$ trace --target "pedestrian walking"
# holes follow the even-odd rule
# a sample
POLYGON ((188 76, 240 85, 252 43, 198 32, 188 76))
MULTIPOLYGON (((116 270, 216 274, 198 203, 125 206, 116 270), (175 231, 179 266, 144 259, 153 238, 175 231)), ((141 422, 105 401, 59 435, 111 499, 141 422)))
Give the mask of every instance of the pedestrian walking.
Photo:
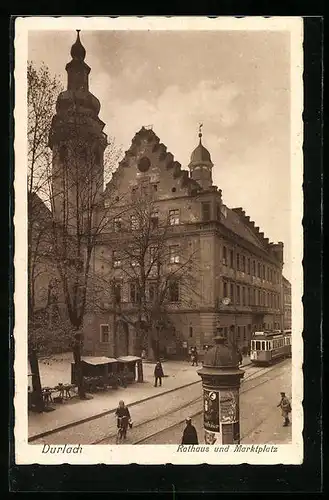
POLYGON ((146 351, 144 348, 141 353, 141 357, 143 361, 146 359, 146 351))
POLYGON ((191 357, 192 365, 193 366, 198 366, 198 354, 196 348, 193 348, 191 357))
POLYGON ((283 426, 287 426, 290 424, 289 415, 291 412, 292 411, 291 404, 288 398, 286 397, 285 392, 281 392, 280 395, 281 395, 281 399, 277 407, 280 407, 282 411, 282 415, 284 419, 284 421, 283 426))
POLYGON ((186 421, 186 426, 183 432, 183 434, 181 444, 198 444, 198 438, 196 429, 192 424, 191 418, 187 418, 186 421))
POLYGON ((164 375, 163 369, 160 361, 159 360, 156 364, 154 371, 155 382, 154 385, 156 388, 159 380, 159 385, 161 388, 162 384, 162 378, 164 375))

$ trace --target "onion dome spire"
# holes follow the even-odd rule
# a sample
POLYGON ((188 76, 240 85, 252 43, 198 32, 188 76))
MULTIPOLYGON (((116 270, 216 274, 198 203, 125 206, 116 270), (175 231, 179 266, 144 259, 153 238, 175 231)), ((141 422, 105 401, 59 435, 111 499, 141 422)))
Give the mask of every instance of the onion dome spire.
POLYGON ((199 143, 198 145, 192 153, 191 158, 191 163, 201 163, 205 162, 210 164, 211 162, 211 157, 209 151, 203 146, 202 141, 202 134, 201 130, 204 124, 200 123, 199 128, 199 132, 198 136, 199 138, 199 143))
POLYGON ((86 51, 81 42, 80 37, 80 30, 76 30, 77 32, 77 37, 75 43, 72 45, 70 54, 71 54, 72 59, 66 66, 66 70, 68 74, 68 90, 77 91, 83 91, 88 92, 89 88, 89 83, 88 78, 90 71, 90 67, 86 64, 84 60, 86 55, 86 51))
POLYGON ((72 59, 75 60, 84 61, 86 55, 86 51, 81 42, 79 32, 80 34, 80 30, 76 30, 77 32, 77 38, 74 44, 72 45, 70 54, 71 54, 72 59))
POLYGON ((198 133, 199 139, 199 145, 203 144, 202 143, 201 140, 202 136, 202 132, 201 130, 203 126, 203 123, 200 123, 199 126, 199 135, 198 133))
POLYGON ((201 122, 199 125, 199 131, 198 135, 199 139, 199 143, 192 153, 189 166, 192 178, 198 182, 203 189, 208 189, 212 184, 212 169, 213 165, 209 151, 203 146, 202 141, 202 129, 203 125, 201 122))

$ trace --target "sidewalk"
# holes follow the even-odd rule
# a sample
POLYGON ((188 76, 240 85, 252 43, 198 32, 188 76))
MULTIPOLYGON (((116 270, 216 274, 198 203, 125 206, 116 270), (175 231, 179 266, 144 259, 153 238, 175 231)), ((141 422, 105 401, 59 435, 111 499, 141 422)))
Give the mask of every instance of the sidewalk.
MULTIPOLYGON (((30 412, 28 419, 28 435, 30 440, 49 434, 57 429, 63 429, 68 428, 78 423, 82 423, 115 411, 119 400, 123 399, 127 405, 133 405, 152 398, 201 381, 200 377, 196 371, 203 366, 194 367, 187 361, 165 361, 163 365, 164 375, 162 387, 155 388, 153 374, 155 364, 143 363, 144 377, 144 382, 131 384, 126 389, 122 388, 116 390, 110 389, 106 392, 93 394, 93 398, 88 400, 82 400, 75 398, 62 404, 55 405, 56 410, 52 412, 39 414, 30 412)), ((42 384, 46 385, 52 379, 57 381, 54 383, 69 381, 69 375, 66 381, 67 374, 63 367, 64 363, 57 361, 51 363, 55 368, 53 374, 47 372, 45 365, 41 370, 42 384), (57 379, 60 373, 61 378, 57 379)), ((249 359, 245 358, 242 366, 249 364, 249 359)), ((66 364, 68 369, 70 361, 66 364)))

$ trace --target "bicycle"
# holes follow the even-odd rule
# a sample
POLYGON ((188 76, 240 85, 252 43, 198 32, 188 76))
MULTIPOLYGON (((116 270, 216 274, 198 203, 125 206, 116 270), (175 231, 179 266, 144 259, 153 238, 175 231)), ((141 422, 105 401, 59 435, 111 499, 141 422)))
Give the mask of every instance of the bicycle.
POLYGON ((121 442, 126 439, 127 430, 128 426, 128 417, 124 416, 125 417, 118 417, 118 421, 119 425, 116 437, 116 444, 120 443, 121 442))

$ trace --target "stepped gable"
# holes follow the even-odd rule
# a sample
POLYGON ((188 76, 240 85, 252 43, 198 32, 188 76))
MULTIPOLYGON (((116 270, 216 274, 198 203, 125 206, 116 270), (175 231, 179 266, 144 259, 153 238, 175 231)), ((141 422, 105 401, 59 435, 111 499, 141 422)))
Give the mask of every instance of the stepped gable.
POLYGON ((141 150, 147 150, 147 155, 156 159, 160 164, 160 170, 162 167, 172 172, 173 179, 181 178, 181 187, 189 189, 191 195, 202 190, 201 186, 196 181, 189 177, 189 172, 183 169, 180 163, 174 159, 174 155, 170 152, 167 151, 167 147, 162 143, 161 144, 159 138, 152 129, 148 129, 143 126, 133 137, 131 145, 124 155, 123 159, 119 162, 118 169, 113 173, 111 181, 107 184, 106 189, 111 186, 108 185, 116 181, 120 175, 120 170, 123 168, 129 168, 134 160, 141 154, 141 150))
POLYGON ((264 249, 264 245, 262 241, 257 236, 253 229, 254 223, 250 222, 244 221, 237 210, 238 209, 231 209, 227 208, 226 217, 221 217, 221 223, 230 230, 259 248, 264 249))
POLYGON ((228 210, 228 215, 226 219, 223 219, 223 224, 233 230, 245 239, 249 241, 272 254, 279 262, 283 262, 283 243, 279 242, 276 244, 269 242, 269 238, 265 237, 263 232, 260 232, 259 227, 255 225, 254 221, 250 221, 250 217, 246 215, 244 210, 240 207, 228 210))

